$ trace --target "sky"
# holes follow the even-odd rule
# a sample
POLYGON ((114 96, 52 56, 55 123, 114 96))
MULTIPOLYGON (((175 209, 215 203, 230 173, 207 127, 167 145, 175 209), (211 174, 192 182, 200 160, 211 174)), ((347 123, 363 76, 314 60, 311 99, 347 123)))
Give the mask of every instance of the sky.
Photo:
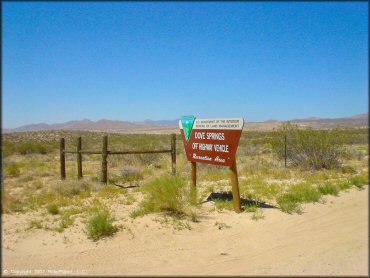
POLYGON ((315 116, 325 118, 345 117, 368 112, 368 2, 192 2, 32 2, 2 2, 2 128, 13 128, 32 123, 54 123, 86 119, 95 120, 104 119, 133 121, 175 119, 185 115, 192 115, 201 118, 243 117, 246 122, 263 121, 271 119, 286 120, 315 116))

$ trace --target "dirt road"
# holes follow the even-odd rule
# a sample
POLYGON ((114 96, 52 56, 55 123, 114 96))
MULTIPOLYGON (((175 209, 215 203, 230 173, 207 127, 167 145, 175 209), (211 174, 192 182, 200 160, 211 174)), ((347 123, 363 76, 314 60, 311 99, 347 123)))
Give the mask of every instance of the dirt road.
POLYGON ((191 224, 192 229, 174 230, 172 226, 166 227, 154 220, 155 216, 148 216, 131 221, 127 220, 124 229, 111 238, 95 243, 88 240, 82 230, 83 224, 76 230, 67 231, 62 234, 41 230, 24 232, 15 230, 26 222, 26 216, 8 215, 3 216, 3 274, 30 275, 172 275, 368 275, 368 186, 363 190, 352 189, 348 192, 341 192, 339 197, 325 197, 326 204, 310 204, 305 206, 303 215, 288 215, 276 209, 263 209, 265 219, 257 221, 251 220, 251 214, 236 214, 232 212, 206 212, 199 222, 191 224))

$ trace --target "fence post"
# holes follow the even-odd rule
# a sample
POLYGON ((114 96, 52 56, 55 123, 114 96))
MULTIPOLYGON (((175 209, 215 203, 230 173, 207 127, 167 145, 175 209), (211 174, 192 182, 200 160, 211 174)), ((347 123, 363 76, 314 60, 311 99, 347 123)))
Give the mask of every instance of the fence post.
POLYGON ((197 167, 196 162, 191 162, 191 187, 190 191, 191 197, 192 202, 195 203, 196 201, 196 177, 197 167))
POLYGON ((103 138, 102 156, 102 177, 101 181, 105 184, 107 184, 107 166, 108 144, 108 136, 105 135, 103 138))
POLYGON ((284 156, 285 164, 285 169, 287 165, 287 137, 285 134, 284 139, 284 152, 285 152, 284 156))
POLYGON ((172 134, 171 139, 171 158, 172 174, 175 175, 176 173, 176 134, 172 134))
POLYGON ((60 138, 60 170, 61 178, 63 181, 66 177, 65 164, 65 140, 64 138, 60 138))
POLYGON ((237 170, 236 164, 236 160, 235 157, 232 166, 230 167, 232 191, 233 199, 233 203, 234 211, 238 213, 242 212, 241 211, 241 205, 239 188, 237 170))
POLYGON ((81 151, 82 147, 82 139, 83 138, 79 137, 77 139, 77 156, 78 172, 78 179, 81 179, 83 177, 82 170, 82 155, 81 151))

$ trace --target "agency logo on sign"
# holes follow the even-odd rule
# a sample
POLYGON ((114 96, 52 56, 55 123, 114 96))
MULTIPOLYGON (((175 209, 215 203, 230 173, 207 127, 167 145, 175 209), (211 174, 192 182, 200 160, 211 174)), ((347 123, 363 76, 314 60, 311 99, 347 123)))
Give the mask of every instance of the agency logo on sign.
POLYGON ((195 119, 195 117, 193 116, 182 116, 181 121, 185 137, 186 141, 188 141, 190 137, 193 126, 195 119))

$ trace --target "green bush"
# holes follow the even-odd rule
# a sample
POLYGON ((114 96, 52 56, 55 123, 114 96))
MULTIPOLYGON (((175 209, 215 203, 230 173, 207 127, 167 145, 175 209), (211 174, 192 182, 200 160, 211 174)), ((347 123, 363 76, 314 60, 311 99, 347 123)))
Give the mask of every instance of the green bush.
POLYGON ((326 195, 332 195, 337 196, 339 192, 340 188, 331 182, 327 182, 319 186, 318 189, 319 190, 321 194, 326 195))
POLYGON ((356 175, 358 176, 354 176, 350 178, 351 185, 352 184, 356 186, 356 187, 362 189, 367 183, 368 185, 368 179, 362 175, 356 175))
POLYGON ((186 209, 188 204, 190 203, 189 196, 185 189, 185 180, 179 176, 164 175, 148 183, 143 186, 143 191, 145 194, 145 199, 140 203, 139 208, 130 215, 134 218, 148 213, 159 212, 165 212, 175 214, 186 214, 186 209))
POLYGON ((300 203, 293 199, 288 195, 281 195, 283 196, 279 197, 278 201, 277 201, 279 206, 282 211, 290 214, 295 212, 296 213, 301 213, 302 211, 300 204, 300 203))
POLYGON ((344 174, 356 174, 357 172, 354 168, 354 167, 347 165, 345 165, 341 167, 341 172, 344 174))
POLYGON ((340 190, 346 190, 350 188, 351 188, 352 185, 350 181, 346 179, 346 180, 339 181, 337 184, 337 186, 338 186, 340 190))
POLYGON ((18 142, 14 142, 4 141, 3 144, 2 153, 4 157, 11 156, 9 155, 16 154, 26 155, 29 154, 47 154, 58 148, 58 143, 38 142, 34 141, 18 142))
POLYGON ((222 210, 233 210, 233 202, 234 201, 230 200, 214 199, 214 202, 217 209, 222 210))
POLYGON ((299 183, 301 184, 296 184, 291 187, 287 192, 278 197, 277 202, 281 210, 288 213, 296 212, 299 213, 301 212, 300 203, 315 202, 319 201, 321 194, 319 190, 313 186, 309 184, 303 183, 299 183))
POLYGON ((15 163, 11 163, 13 164, 6 165, 4 171, 4 175, 10 177, 19 177, 21 173, 19 166, 15 163))
POLYGON ((112 225, 113 219, 113 218, 107 210, 100 210, 95 213, 89 220, 87 224, 87 231, 89 238, 93 239, 95 241, 103 237, 109 236, 114 234, 118 229, 117 227, 112 225))
POLYGON ((287 161, 294 166, 299 166, 308 169, 327 169, 338 168, 341 164, 341 162, 345 155, 344 144, 345 139, 344 134, 340 129, 323 130, 303 129, 299 129, 297 125, 289 123, 285 123, 277 129, 275 129, 271 141, 272 149, 279 159, 284 159, 285 153, 285 135, 287 139, 287 161))
POLYGON ((57 215, 59 213, 59 209, 57 204, 51 204, 47 206, 47 210, 50 214, 55 215, 57 215))

